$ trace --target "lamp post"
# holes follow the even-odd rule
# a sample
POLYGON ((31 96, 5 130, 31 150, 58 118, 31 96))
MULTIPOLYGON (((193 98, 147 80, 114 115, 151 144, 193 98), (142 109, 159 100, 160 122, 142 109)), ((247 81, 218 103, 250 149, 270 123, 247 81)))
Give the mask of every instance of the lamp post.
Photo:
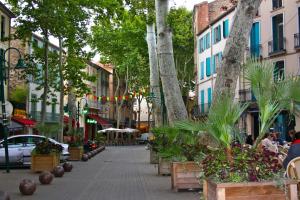
POLYGON ((82 98, 76 103, 78 104, 77 107, 77 128, 81 127, 80 126, 79 120, 80 112, 81 101, 84 100, 85 100, 85 105, 83 110, 83 114, 86 114, 88 111, 88 106, 87 99, 83 98, 82 98))
POLYGON ((9 50, 13 50, 17 51, 19 55, 19 59, 15 68, 16 69, 24 69, 25 65, 23 60, 20 52, 17 48, 11 47, 5 50, 3 49, 0 49, 0 100, 2 104, 2 116, 4 136, 5 159, 6 168, 6 172, 9 173, 10 172, 9 161, 9 156, 7 140, 8 134, 8 123, 6 109, 5 102, 4 85, 6 76, 5 71, 5 64, 6 60, 5 59, 5 55, 8 51, 9 50))

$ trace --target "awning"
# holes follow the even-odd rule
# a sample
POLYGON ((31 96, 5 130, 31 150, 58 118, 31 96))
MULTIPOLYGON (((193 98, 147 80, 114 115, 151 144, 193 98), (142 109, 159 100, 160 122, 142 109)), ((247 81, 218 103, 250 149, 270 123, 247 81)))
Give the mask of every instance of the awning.
MULTIPOLYGON (((8 124, 8 127, 9 131, 14 131, 23 130, 24 128, 24 126, 14 121, 10 121, 8 124)), ((0 121, 1 127, 3 123, 2 119, 1 118, 0 121)))
POLYGON ((91 114, 89 114, 88 117, 97 121, 97 123, 101 125, 103 129, 104 128, 107 128, 112 127, 112 124, 111 124, 106 120, 97 115, 91 114))
POLYGON ((29 119, 25 118, 21 118, 13 117, 12 120, 23 125, 27 127, 32 127, 36 125, 36 121, 29 119))

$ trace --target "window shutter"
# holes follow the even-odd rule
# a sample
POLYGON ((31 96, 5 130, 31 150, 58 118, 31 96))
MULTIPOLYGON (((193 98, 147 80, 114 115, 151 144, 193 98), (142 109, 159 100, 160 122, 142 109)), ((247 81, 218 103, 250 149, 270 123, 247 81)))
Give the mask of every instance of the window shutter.
POLYGON ((218 28, 218 41, 221 41, 221 25, 219 25, 218 28))
POLYGON ((207 46, 206 41, 207 43, 206 38, 206 34, 203 38, 203 50, 205 50, 207 46))
POLYGON ((212 100, 212 88, 208 88, 207 92, 208 94, 208 107, 210 107, 212 100))
POLYGON ((229 35, 229 20, 228 19, 224 21, 223 22, 223 38, 227 38, 229 35))
POLYGON ((208 78, 211 74, 211 70, 210 59, 212 58, 209 57, 207 58, 206 59, 206 75, 208 78))
POLYGON ((205 90, 201 90, 201 112, 204 112, 205 108, 205 102, 204 104, 205 100, 205 98, 204 94, 205 96, 204 91, 205 90))
POLYGON ((207 42, 207 48, 210 48, 210 33, 207 33, 207 40, 206 38, 207 42))
POLYGON ((201 51, 201 41, 199 37, 198 44, 198 52, 200 55, 201 51))
POLYGON ((216 58, 215 60, 216 55, 214 56, 212 56, 212 74, 216 73, 216 58))
POLYGON ((204 62, 201 62, 201 71, 200 78, 201 80, 204 79, 204 62))
POLYGON ((215 44, 215 34, 214 36, 215 29, 213 29, 212 32, 212 44, 215 44))

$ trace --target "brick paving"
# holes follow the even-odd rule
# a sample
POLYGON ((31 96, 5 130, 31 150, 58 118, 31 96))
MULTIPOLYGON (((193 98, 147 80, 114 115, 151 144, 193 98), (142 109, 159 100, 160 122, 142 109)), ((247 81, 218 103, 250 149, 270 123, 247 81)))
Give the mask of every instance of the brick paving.
POLYGON ((10 174, 6 174, 3 169, 0 169, 0 189, 9 193, 12 200, 76 200, 166 200, 199 200, 200 196, 197 192, 174 192, 170 189, 171 185, 170 177, 166 176, 163 177, 157 176, 157 166, 149 164, 149 152, 142 146, 131 146, 129 147, 107 147, 106 150, 96 156, 87 162, 73 162, 74 167, 72 172, 66 174, 61 178, 55 178, 51 185, 40 185, 38 181, 38 174, 31 173, 29 169, 13 169, 10 174), (37 190, 33 196, 23 196, 19 193, 18 184, 24 178, 29 178, 37 181, 37 190))

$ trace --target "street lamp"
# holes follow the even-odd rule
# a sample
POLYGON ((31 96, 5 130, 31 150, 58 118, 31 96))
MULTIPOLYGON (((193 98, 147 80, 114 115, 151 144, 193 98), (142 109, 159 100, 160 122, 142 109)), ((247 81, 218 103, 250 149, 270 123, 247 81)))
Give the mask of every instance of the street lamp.
POLYGON ((77 128, 81 127, 80 126, 79 121, 80 111, 81 101, 84 100, 85 100, 85 105, 82 112, 84 115, 88 113, 88 109, 89 109, 87 101, 87 100, 88 99, 82 98, 76 103, 78 103, 77 108, 77 128))
MULTIPOLYGON (((13 50, 17 51, 19 55, 19 59, 15 67, 15 69, 24 69, 25 67, 24 60, 23 60, 20 52, 17 48, 11 47, 4 50, 5 49, 0 49, 0 90, 1 88, 0 95, 0 100, 2 104, 2 116, 4 136, 5 159, 6 168, 6 172, 9 173, 10 172, 9 161, 9 156, 7 140, 8 134, 8 123, 6 110, 5 101, 4 86, 5 78, 10 78, 5 76, 7 75, 5 73, 4 75, 5 69, 5 64, 6 60, 5 59, 5 55, 8 51, 9 50, 13 50)), ((9 71, 9 66, 8 69, 9 71)))

